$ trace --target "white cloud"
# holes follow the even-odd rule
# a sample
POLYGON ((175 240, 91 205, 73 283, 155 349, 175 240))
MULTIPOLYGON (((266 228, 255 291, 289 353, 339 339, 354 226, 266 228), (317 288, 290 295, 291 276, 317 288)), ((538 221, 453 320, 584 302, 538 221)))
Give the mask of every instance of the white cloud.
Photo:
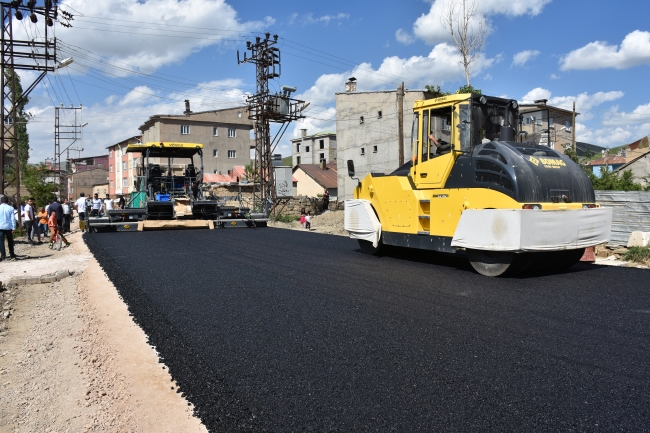
POLYGON ((402 29, 398 29, 395 34, 395 37, 397 41, 405 45, 407 45, 411 44, 415 42, 415 38, 409 32, 405 31, 402 29))
MULTIPOLYGON (((344 91, 344 84, 349 77, 353 76, 357 78, 357 91, 370 91, 382 89, 395 89, 400 81, 404 81, 407 88, 422 87, 426 84, 442 85, 446 82, 455 81, 462 77, 462 73, 459 62, 460 56, 455 48, 448 44, 443 43, 435 46, 428 56, 413 56, 409 58, 402 58, 395 56, 385 58, 380 66, 375 69, 368 63, 363 63, 357 66, 353 70, 339 74, 332 74, 322 75, 311 88, 296 97, 300 99, 320 103, 333 102, 336 93, 344 91)), ((477 74, 485 70, 497 62, 498 58, 487 58, 482 54, 476 64, 475 73, 477 74)))
POLYGON ((592 129, 588 128, 578 122, 576 125, 576 140, 579 141, 611 148, 630 143, 636 139, 641 137, 644 135, 639 135, 639 130, 635 128, 623 127, 608 128, 592 129))
MULTIPOLYGON (((72 28, 57 26, 57 38, 64 43, 83 48, 75 53, 61 45, 60 56, 74 57, 76 68, 88 60, 81 59, 89 54, 84 50, 141 68, 154 70, 166 65, 179 63, 192 54, 206 47, 227 44, 241 32, 262 31, 275 21, 268 17, 260 21, 241 22, 234 8, 223 0, 92 0, 70 0, 62 7, 75 15, 72 28)), ((25 30, 19 22, 14 21, 14 31, 23 34, 25 30)), ((121 70, 119 74, 128 75, 128 71, 121 70)), ((126 67, 115 62, 113 66, 126 67)), ((110 68, 110 64, 102 67, 110 68)))
MULTIPOLYGON (((547 99, 549 105, 555 106, 561 108, 571 110, 573 102, 576 101, 576 109, 578 112, 587 111, 606 102, 619 99, 625 95, 620 91, 600 92, 589 94, 585 92, 575 96, 560 96, 552 97, 551 91, 540 87, 530 90, 521 100, 522 103, 532 103, 536 100, 543 99, 547 99)), ((585 112, 581 114, 583 119, 591 115, 585 112)))
POLYGON ((309 13, 301 16, 295 12, 291 17, 289 23, 292 24, 300 24, 304 25, 311 24, 325 23, 326 25, 333 21, 341 21, 349 19, 351 15, 344 13, 340 13, 333 15, 325 15, 318 17, 314 17, 313 13, 309 13))
POLYGON ((608 113, 603 120, 603 124, 608 126, 641 124, 650 122, 650 103, 647 104, 639 105, 633 111, 628 113, 624 112, 620 112, 616 109, 608 113))
MULTIPOLYGON (((545 6, 551 2, 551 0, 483 0, 480 4, 480 18, 488 19, 488 17, 501 14, 511 17, 526 15, 534 16, 539 14, 545 6)), ((414 23, 413 28, 415 36, 432 45, 444 41, 450 41, 451 37, 441 24, 441 17, 443 13, 445 4, 450 0, 434 0, 428 13, 421 15, 414 23)), ((488 20, 488 31, 492 31, 488 20)), ((476 20, 473 25, 476 26, 476 20)))
POLYGON ((616 45, 611 45, 606 42, 600 41, 590 43, 585 46, 570 52, 560 60, 561 70, 582 70, 608 68, 625 69, 644 64, 650 64, 650 32, 645 31, 635 30, 627 35, 622 42, 620 46, 616 45))
POLYGON ((537 50, 525 50, 514 55, 512 64, 516 66, 524 66, 528 61, 532 60, 537 57, 541 52, 537 50))
MULTIPOLYGON (((242 82, 236 78, 202 83, 183 93, 163 93, 144 86, 135 87, 125 95, 115 94, 111 95, 101 102, 82 107, 81 121, 89 124, 83 128, 83 145, 85 149, 83 155, 96 155, 105 153, 107 147, 129 137, 140 134, 138 128, 153 114, 181 114, 184 110, 184 99, 190 99, 192 111, 199 111, 240 106, 245 105, 244 100, 245 93, 241 88, 242 82)), ((49 99, 41 92, 34 94, 29 110, 37 116, 27 125, 30 136, 30 162, 39 162, 53 155, 53 128, 54 110, 49 99)))
POLYGON ((550 79, 555 80, 560 79, 561 77, 555 74, 551 74, 550 79))

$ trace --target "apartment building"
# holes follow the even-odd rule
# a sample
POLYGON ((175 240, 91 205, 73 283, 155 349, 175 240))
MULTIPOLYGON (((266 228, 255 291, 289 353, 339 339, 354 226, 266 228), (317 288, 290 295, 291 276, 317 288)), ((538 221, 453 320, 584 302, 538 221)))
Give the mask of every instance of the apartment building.
MULTIPOLYGON (((250 163, 250 152, 254 147, 254 140, 252 136, 254 125, 253 121, 248 118, 247 107, 239 107, 198 112, 192 112, 189 108, 189 101, 186 101, 186 109, 183 115, 153 115, 139 128, 142 133, 142 142, 185 142, 200 143, 204 145, 203 156, 205 173, 224 174, 234 166, 244 166, 250 163)), ((198 166, 198 160, 194 164, 198 166)))

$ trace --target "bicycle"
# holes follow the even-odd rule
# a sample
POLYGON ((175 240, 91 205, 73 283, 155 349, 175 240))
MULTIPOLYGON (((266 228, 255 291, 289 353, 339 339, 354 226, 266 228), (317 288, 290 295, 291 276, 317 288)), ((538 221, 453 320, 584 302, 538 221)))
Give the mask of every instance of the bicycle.
POLYGON ((60 251, 62 247, 62 237, 60 233, 58 231, 52 242, 51 248, 60 251))

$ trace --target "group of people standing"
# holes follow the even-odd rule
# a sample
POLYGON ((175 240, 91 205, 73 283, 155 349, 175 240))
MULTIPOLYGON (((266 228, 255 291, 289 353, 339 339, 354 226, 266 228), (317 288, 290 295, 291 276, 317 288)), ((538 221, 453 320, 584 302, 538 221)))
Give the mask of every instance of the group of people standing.
POLYGON ((55 236, 59 233, 67 246, 70 244, 62 234, 66 232, 70 232, 70 224, 73 211, 69 203, 68 199, 64 199, 63 203, 59 203, 58 199, 51 200, 49 204, 44 207, 38 208, 38 214, 34 198, 29 198, 27 202, 22 208, 22 219, 29 243, 33 245, 36 243, 42 244, 45 237, 50 236, 49 244, 51 248, 55 236))

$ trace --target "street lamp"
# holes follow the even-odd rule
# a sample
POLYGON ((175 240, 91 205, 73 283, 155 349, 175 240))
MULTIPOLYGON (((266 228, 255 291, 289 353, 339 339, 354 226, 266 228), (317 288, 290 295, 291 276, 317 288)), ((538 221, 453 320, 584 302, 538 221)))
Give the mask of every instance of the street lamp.
POLYGON ((69 65, 74 62, 73 58, 70 57, 63 60, 56 66, 56 69, 59 69, 65 67, 69 65))

